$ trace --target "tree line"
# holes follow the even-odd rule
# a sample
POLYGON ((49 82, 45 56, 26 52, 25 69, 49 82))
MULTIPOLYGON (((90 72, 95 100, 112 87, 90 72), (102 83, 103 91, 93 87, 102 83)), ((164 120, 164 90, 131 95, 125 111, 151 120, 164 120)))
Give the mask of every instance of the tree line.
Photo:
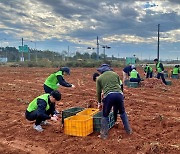
MULTIPOLYGON (((97 58, 100 60, 116 60, 120 59, 113 56, 111 57, 107 57, 107 55, 102 54, 97 57, 97 53, 95 52, 91 53, 91 54, 87 52, 82 53, 78 52, 74 52, 76 53, 74 54, 69 55, 67 51, 63 51, 60 53, 48 50, 40 50, 30 49, 29 52, 23 52, 23 55, 21 51, 20 53, 19 50, 14 47, 1 47, 0 50, 0 58, 7 58, 7 61, 10 62, 19 62, 21 57, 23 56, 25 61, 37 61, 41 59, 46 59, 50 61, 56 61, 60 60, 64 61, 77 60, 96 60, 97 58)), ((126 59, 122 59, 120 60, 124 60, 126 59)))

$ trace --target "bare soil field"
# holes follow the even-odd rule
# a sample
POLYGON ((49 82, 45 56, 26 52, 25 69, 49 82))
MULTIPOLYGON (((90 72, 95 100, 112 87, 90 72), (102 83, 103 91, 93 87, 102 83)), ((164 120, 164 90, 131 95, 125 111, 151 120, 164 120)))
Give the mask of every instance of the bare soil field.
MULTIPOLYGON (((158 79, 146 79, 139 88, 129 88, 125 87, 124 91, 125 99, 125 106, 133 132, 133 135, 127 135, 123 128, 123 126, 119 116, 118 118, 119 124, 118 128, 112 128, 109 132, 109 136, 107 140, 102 140, 97 137, 99 133, 93 133, 85 137, 77 137, 65 135, 61 127, 61 119, 56 123, 51 121, 51 126, 44 126, 44 131, 40 133, 36 131, 32 128, 34 122, 26 121, 24 114, 29 102, 30 102, 36 97, 44 93, 43 88, 44 81, 48 76, 51 73, 58 69, 52 68, 33 68, 11 67, 0 67, 0 139, 0 154, 58 154, 62 153, 67 154, 82 154, 86 153, 93 154, 99 154, 104 153, 111 154, 151 154, 155 153, 180 154, 180 79, 172 79, 172 86, 164 86, 158 79)), ((92 81, 92 74, 96 72, 96 68, 72 68, 70 76, 65 77, 65 80, 76 85, 75 89, 71 88, 61 87, 59 89, 62 94, 62 99, 56 106, 59 111, 72 107, 86 107, 92 103, 93 107, 96 107, 96 97, 95 82, 92 81)), ((120 76, 122 78, 122 68, 113 68, 120 76)), ((141 76, 143 75, 142 69, 139 69, 141 76)))

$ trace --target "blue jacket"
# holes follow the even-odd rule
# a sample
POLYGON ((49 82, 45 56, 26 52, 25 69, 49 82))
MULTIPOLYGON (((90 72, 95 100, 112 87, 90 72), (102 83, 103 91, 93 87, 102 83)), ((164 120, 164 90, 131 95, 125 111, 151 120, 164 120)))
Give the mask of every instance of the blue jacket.
POLYGON ((131 70, 132 71, 131 65, 127 66, 122 70, 129 75, 127 76, 131 76, 130 75, 131 70))

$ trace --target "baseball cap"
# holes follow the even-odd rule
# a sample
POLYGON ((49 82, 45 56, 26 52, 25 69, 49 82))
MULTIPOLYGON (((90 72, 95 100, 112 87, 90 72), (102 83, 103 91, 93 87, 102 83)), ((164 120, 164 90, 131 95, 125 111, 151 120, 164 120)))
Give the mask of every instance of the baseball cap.
POLYGON ((64 72, 65 72, 69 75, 70 75, 70 71, 69 67, 63 67, 59 69, 64 72))
POLYGON ((135 66, 135 65, 131 65, 131 69, 137 68, 135 66))
POLYGON ((108 64, 103 64, 96 70, 102 74, 103 73, 106 71, 111 71, 112 70, 108 64))
POLYGON ((55 97, 56 101, 60 101, 61 99, 61 93, 57 90, 55 90, 51 92, 50 94, 54 99, 55 97))

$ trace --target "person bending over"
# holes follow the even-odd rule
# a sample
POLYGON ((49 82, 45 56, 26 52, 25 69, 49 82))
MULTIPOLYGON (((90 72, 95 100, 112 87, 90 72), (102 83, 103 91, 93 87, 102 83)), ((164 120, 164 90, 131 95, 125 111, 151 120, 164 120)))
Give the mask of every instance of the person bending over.
POLYGON ((74 85, 69 83, 65 81, 64 76, 69 75, 70 75, 70 69, 67 67, 63 67, 61 68, 56 72, 53 73, 45 80, 44 85, 44 89, 45 93, 50 93, 54 90, 57 90, 59 85, 66 87, 74 87, 72 88, 76 87, 74 85))
POLYGON ((102 74, 97 78, 96 83, 96 88, 98 103, 98 108, 100 109, 102 108, 103 115, 101 119, 101 127, 100 136, 102 139, 106 139, 108 136, 108 117, 112 107, 115 114, 117 115, 118 111, 119 111, 121 119, 123 123, 125 129, 128 134, 131 134, 132 132, 131 128, 130 127, 127 115, 125 111, 124 104, 124 98, 122 90, 121 91, 120 80, 119 75, 113 71, 112 70, 108 64, 104 64, 96 70, 102 74), (104 97, 102 101, 101 94, 103 91, 104 95, 104 97), (103 105, 100 103, 103 102, 103 105))

